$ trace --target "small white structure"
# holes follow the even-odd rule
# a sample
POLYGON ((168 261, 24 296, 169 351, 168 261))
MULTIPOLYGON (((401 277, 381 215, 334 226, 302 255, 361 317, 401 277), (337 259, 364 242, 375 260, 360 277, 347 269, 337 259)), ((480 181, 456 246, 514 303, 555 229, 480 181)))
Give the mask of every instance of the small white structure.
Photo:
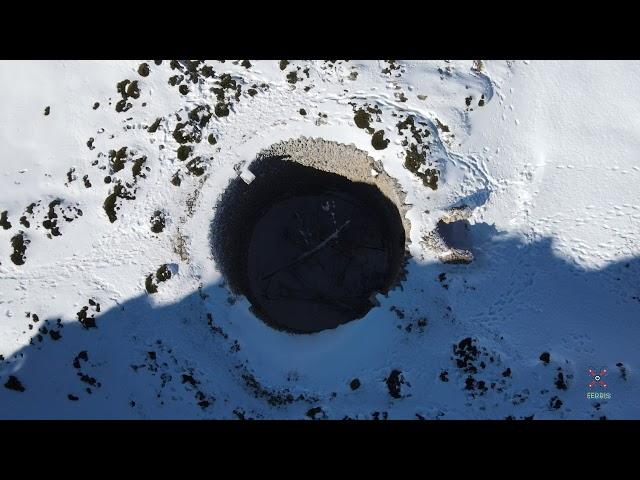
POLYGON ((255 175, 250 171, 247 168, 240 173, 240 176, 247 185, 251 184, 254 179, 255 179, 255 175))

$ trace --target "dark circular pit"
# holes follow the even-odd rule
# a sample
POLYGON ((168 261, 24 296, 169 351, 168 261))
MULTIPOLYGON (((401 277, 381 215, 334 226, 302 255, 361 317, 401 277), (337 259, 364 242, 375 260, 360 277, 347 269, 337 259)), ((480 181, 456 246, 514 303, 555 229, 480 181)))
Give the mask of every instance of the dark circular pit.
POLYGON ((251 303, 253 312, 266 323, 276 328, 296 333, 311 333, 335 327, 363 316, 374 306, 373 296, 378 292, 385 293, 397 283, 405 255, 405 227, 397 205, 382 192, 376 183, 391 180, 384 172, 372 175, 373 160, 355 148, 317 140, 322 147, 329 143, 335 149, 351 149, 351 154, 336 162, 332 150, 325 152, 328 163, 317 163, 322 151, 294 141, 285 143, 294 155, 279 155, 280 150, 263 152, 248 168, 256 176, 249 185, 240 177, 233 179, 218 202, 212 229, 212 247, 216 262, 232 290, 245 295, 251 303), (334 171, 340 171, 338 162, 346 166, 346 173, 354 179, 326 170, 326 164, 332 165, 334 171), (365 170, 354 168, 354 158, 367 163, 365 170), (317 159, 306 163, 317 164, 323 169, 303 164, 309 153, 317 159))

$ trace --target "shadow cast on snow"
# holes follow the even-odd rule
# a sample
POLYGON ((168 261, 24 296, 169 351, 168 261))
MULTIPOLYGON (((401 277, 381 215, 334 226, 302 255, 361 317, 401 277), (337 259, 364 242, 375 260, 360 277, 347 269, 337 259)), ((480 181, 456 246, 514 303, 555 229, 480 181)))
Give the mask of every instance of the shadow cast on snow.
MULTIPOLYGON (((252 372, 252 366, 243 359, 243 339, 230 336, 227 331, 228 323, 219 322, 234 300, 223 284, 207 286, 173 303, 158 306, 147 293, 105 311, 98 312, 98 299, 88 303, 76 320, 39 319, 37 323, 32 315, 24 320, 34 326, 31 343, 0 361, 0 418, 185 418, 202 417, 243 418, 247 412, 268 408, 292 407, 298 404, 299 418, 310 408, 328 399, 333 387, 324 392, 301 393, 291 390, 274 390, 264 385, 252 372)), ((620 331, 637 334, 640 328, 640 259, 635 258, 614 263, 600 270, 586 271, 554 255, 551 239, 544 239, 526 244, 514 238, 503 238, 492 226, 479 224, 465 226, 466 233, 458 233, 461 247, 471 247, 476 258, 470 265, 420 264, 410 259, 406 285, 430 285, 446 294, 435 279, 443 271, 450 278, 466 279, 475 276, 479 281, 492 283, 468 314, 499 321, 500 315, 515 311, 509 302, 525 306, 530 301, 539 305, 535 325, 528 325, 534 317, 524 313, 509 319, 514 328, 534 328, 540 331, 540 344, 558 328, 561 335, 572 331, 588 314, 590 332, 601 331, 604 341, 612 341, 611 348, 627 349, 626 345, 615 346, 617 341, 635 343, 638 337, 619 339, 620 331)), ((451 297, 450 304, 455 306, 456 299, 451 297)), ((391 321, 395 313, 387 312, 391 321)))

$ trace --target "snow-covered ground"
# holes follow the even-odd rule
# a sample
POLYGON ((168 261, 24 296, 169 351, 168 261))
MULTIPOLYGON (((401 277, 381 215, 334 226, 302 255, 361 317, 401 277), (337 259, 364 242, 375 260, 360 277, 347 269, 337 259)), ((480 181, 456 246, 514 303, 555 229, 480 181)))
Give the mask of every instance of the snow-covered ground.
POLYGON ((427 418, 639 418, 640 302, 640 62, 441 61, 272 61, 157 62, 152 61, 0 62, 0 418, 427 418), (352 144, 379 160, 407 194, 411 254, 406 280, 364 318, 318 334, 293 335, 271 329, 251 314, 247 300, 229 293, 213 262, 209 236, 216 201, 228 183, 263 149, 276 142, 305 136, 352 144), (471 264, 443 264, 424 240, 450 208, 463 205, 473 210, 460 241, 475 255, 471 264), (605 370, 606 387, 589 385, 588 369, 605 370), (607 393, 608 399, 587 399, 588 392, 607 393))

